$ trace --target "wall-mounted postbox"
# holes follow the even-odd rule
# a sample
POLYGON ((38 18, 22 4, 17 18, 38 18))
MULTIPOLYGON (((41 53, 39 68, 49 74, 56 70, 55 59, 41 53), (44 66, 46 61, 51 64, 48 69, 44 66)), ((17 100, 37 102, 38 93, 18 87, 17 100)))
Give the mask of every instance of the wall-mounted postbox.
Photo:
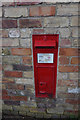
POLYGON ((54 35, 46 35, 42 34, 44 35, 33 35, 32 41, 33 43, 33 55, 34 71, 34 75, 35 85, 35 89, 36 97, 50 97, 55 98, 56 90, 56 86, 57 70, 57 64, 58 48, 58 42, 59 36, 58 34, 54 35))

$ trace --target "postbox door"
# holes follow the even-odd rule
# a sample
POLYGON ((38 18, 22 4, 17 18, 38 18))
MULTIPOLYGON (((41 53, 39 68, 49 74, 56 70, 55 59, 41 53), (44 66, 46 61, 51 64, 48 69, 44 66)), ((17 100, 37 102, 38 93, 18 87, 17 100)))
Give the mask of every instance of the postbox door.
POLYGON ((38 78, 37 76, 38 80, 38 87, 39 85, 38 90, 39 94, 43 95, 41 94, 45 95, 44 94, 47 96, 48 95, 49 96, 53 96, 52 93, 53 95, 53 91, 54 77, 54 68, 46 67, 38 67, 37 72, 38 78))

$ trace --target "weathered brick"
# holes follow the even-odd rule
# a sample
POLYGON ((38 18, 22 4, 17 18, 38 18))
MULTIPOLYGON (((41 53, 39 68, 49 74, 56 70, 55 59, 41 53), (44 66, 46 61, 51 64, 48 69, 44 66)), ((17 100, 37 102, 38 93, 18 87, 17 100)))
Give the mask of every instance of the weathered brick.
POLYGON ((51 17, 49 18, 44 18, 44 27, 67 27, 69 24, 69 19, 66 17, 51 17))
POLYGON ((20 101, 13 101, 9 100, 11 101, 4 101, 4 103, 8 105, 8 109, 9 107, 9 105, 20 105, 20 101))
POLYGON ((65 91, 63 92, 67 93, 68 86, 58 86, 57 88, 57 92, 63 93, 61 92, 65 91))
POLYGON ((11 96, 11 99, 14 101, 27 101, 27 97, 25 96, 11 96))
POLYGON ((5 64, 4 63, 2 67, 4 71, 5 70, 9 70, 12 71, 13 70, 13 66, 11 65, 5 64))
POLYGON ((64 111, 62 107, 58 108, 53 108, 55 109, 49 108, 47 109, 47 113, 58 114, 63 114, 64 111))
POLYGON ((43 117, 47 119, 52 117, 52 115, 50 114, 45 113, 43 116, 45 116, 43 117))
POLYGON ((32 71, 28 71, 23 73, 23 77, 29 78, 33 78, 33 72, 32 71))
POLYGON ((31 39, 29 38, 25 38, 27 39, 20 39, 20 46, 23 47, 31 47, 31 39))
POLYGON ((19 115, 26 116, 27 115, 26 111, 19 111, 19 115))
POLYGON ((0 17, 2 17, 2 7, 0 7, 0 17))
POLYGON ((15 83, 14 79, 10 78, 5 78, 5 77, 2 79, 2 83, 15 83))
POLYGON ((66 103, 75 104, 79 104, 80 102, 79 100, 75 99, 66 99, 66 103))
POLYGON ((33 34, 37 34, 44 33, 44 29, 33 29, 33 34))
POLYGON ((61 38, 66 38, 70 37, 71 32, 69 28, 53 28, 55 29, 51 28, 44 28, 44 32, 47 34, 60 34, 61 38))
POLYGON ((2 38, 2 30, 0 30, 0 38, 2 38))
POLYGON ((70 39, 61 39, 60 44, 61 47, 71 47, 72 43, 70 39))
POLYGON ((19 90, 24 90, 24 85, 18 84, 7 84, 7 89, 11 89, 14 90, 12 89, 19 90))
POLYGON ((17 57, 13 56, 3 56, 2 59, 3 63, 10 64, 16 64, 20 63, 20 57, 15 56, 17 57))
POLYGON ((20 37, 20 33, 19 29, 11 29, 9 32, 9 37, 13 38, 17 38, 20 37))
POLYGON ((72 57, 71 62, 71 64, 80 64, 80 58, 78 57, 72 57))
POLYGON ((10 50, 7 48, 2 48, 2 55, 10 55, 10 50))
POLYGON ((21 38, 25 38, 30 37, 31 33, 31 30, 28 28, 22 28, 24 29, 20 29, 21 34, 21 38))
POLYGON ((78 50, 80 49, 76 48, 60 48, 60 52, 59 55, 62 56, 78 56, 78 50))
POLYGON ((5 71, 4 74, 6 77, 22 77, 22 72, 12 71, 5 71))
POLYGON ((60 72, 78 72, 78 66, 60 66, 58 67, 59 71, 60 72))
POLYGON ((4 84, 2 84, 2 89, 6 89, 6 85, 4 84))
POLYGON ((59 4, 57 7, 57 15, 65 15, 69 16, 74 15, 78 15, 78 4, 67 4, 69 5, 62 4, 64 5, 59 4), (64 11, 64 12, 63 13, 63 11, 64 11))
POLYGON ((24 84, 29 85, 33 85, 34 83, 33 79, 21 78, 23 79, 19 78, 21 79, 16 78, 15 80, 17 84, 21 84, 26 85, 24 84))
POLYGON ((2 7, 2 2, 0 2, 0 7, 2 7))
POLYGON ((36 118, 43 118, 44 113, 37 113, 36 116, 36 118))
POLYGON ((30 65, 18 65, 14 64, 13 66, 13 70, 17 70, 26 71, 31 71, 32 70, 32 66, 30 65))
POLYGON ((59 58, 59 64, 69 64, 69 58, 67 57, 62 57, 64 56, 60 57, 59 58))
POLYGON ((62 38, 66 38, 70 37, 71 32, 69 28, 59 28, 59 32, 60 32, 62 38))
POLYGON ((58 79, 61 80, 69 79, 68 78, 68 73, 60 73, 59 71, 58 75, 58 79))
POLYGON ((78 81, 76 80, 58 80, 58 86, 68 86, 72 87, 72 86, 76 87, 78 83, 78 81))
POLYGON ((4 17, 23 17, 21 16, 26 17, 28 16, 28 9, 25 7, 15 7, 17 8, 11 7, 7 8, 7 6, 4 10, 4 17))
POLYGON ((2 38, 8 38, 8 30, 2 30, 2 38))
MULTIPOLYGON (((2 64, 0 64, 0 72, 2 71, 2 64)), ((0 75, 0 79, 1 77, 3 75, 0 75)), ((0 73, 0 74, 1 74, 2 73, 0 73)))
POLYGON ((29 28, 38 27, 42 27, 42 20, 40 19, 21 19, 19 20, 20 28, 24 28, 29 27, 29 28))
POLYGON ((2 28, 2 19, 0 19, 0 28, 2 28))
POLYGON ((13 106, 13 110, 16 111, 20 111, 21 113, 22 110, 27 112, 28 111, 28 107, 24 106, 13 106))
POLYGON ((72 27, 72 37, 79 37, 80 35, 78 34, 79 28, 77 27, 72 27))
POLYGON ((17 28, 17 20, 9 20, 5 19, 7 20, 2 20, 2 28, 17 28))
POLYGON ((80 78, 78 73, 69 73, 69 79, 74 80, 76 80, 80 78))
POLYGON ((30 7, 30 11, 29 16, 54 16, 55 14, 55 6, 37 6, 35 7, 30 7))
POLYGON ((30 108, 30 112, 37 113, 45 113, 45 109, 44 108, 42 109, 38 108, 40 109, 34 108, 30 108))
MULTIPOLYGON (((58 92, 58 97, 63 98, 74 98, 72 99, 78 98, 78 94, 73 93, 69 93, 61 92, 63 93, 58 92)), ((64 106, 65 107, 69 109, 74 107, 72 106, 74 105, 66 103, 64 106)), ((57 106, 63 105, 61 104, 59 105, 58 103, 57 106)))
POLYGON ((80 17, 78 16, 73 16, 72 18, 71 16, 71 20, 70 25, 73 26, 80 26, 80 22, 77 21, 80 19, 80 17))
POLYGON ((28 57, 24 56, 26 57, 22 57, 22 63, 25 64, 32 64, 32 57, 28 57))
POLYGON ((15 38, 16 39, 6 38, 4 39, 2 39, 2 46, 6 46, 4 47, 9 46, 9 47, 12 46, 18 46, 19 44, 19 40, 15 38))
POLYGON ((6 90, 8 91, 8 95, 11 96, 19 95, 18 93, 18 89, 17 91, 14 89, 15 90, 11 89, 6 90))
POLYGON ((80 39, 78 38, 73 39, 73 40, 72 44, 73 42, 72 46, 75 47, 79 47, 80 45, 80 39))
POLYGON ((2 55, 2 50, 0 50, 0 64, 2 64, 2 58, 1 53, 2 55))
POLYGON ((11 51, 12 55, 31 55, 31 48, 12 48, 11 51))
POLYGON ((2 104, 2 109, 7 110, 12 110, 12 106, 9 106, 4 104, 3 106, 2 104))

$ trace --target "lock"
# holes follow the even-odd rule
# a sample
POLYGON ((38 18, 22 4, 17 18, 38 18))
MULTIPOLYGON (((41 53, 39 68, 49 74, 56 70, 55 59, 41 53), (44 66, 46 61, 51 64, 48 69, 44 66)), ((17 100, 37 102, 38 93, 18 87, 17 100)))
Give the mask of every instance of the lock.
POLYGON ((52 98, 50 97, 55 98, 56 96, 55 97, 56 93, 56 86, 57 70, 57 65, 58 49, 58 44, 59 36, 58 34, 54 35, 46 35, 42 34, 44 35, 33 35, 32 38, 33 52, 33 56, 34 72, 35 88, 35 93, 36 97, 48 97, 52 98))

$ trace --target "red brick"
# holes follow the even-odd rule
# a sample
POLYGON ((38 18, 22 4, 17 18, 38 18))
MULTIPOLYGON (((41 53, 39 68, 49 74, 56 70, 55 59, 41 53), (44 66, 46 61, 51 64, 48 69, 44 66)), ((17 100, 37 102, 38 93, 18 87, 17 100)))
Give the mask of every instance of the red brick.
POLYGON ((44 29, 33 29, 33 34, 37 34, 44 33, 44 29))
POLYGON ((58 86, 75 86, 75 88, 78 84, 78 80, 58 80, 58 86))
POLYGON ((59 55, 62 56, 78 56, 79 52, 78 54, 79 50, 78 48, 60 48, 60 52, 59 55))
POLYGON ((12 48, 11 51, 12 55, 31 55, 31 48, 12 48))
POLYGON ((72 44, 70 39, 61 39, 60 46, 62 47, 65 46, 63 47, 69 46, 73 45, 72 44))
POLYGON ((17 89, 21 90, 24 90, 24 85, 18 84, 8 84, 7 87, 9 89, 14 89, 19 90, 17 89))
POLYGON ((29 2, 29 0, 27 1, 28 0, 23 0, 21 3, 21 0, 17 0, 16 3, 16 5, 20 5, 18 6, 22 5, 20 6, 29 5, 33 5, 41 3, 42 2, 29 2))
POLYGON ((65 57, 60 57, 59 60, 59 64, 69 64, 69 58, 65 57))
POLYGON ((22 60, 23 64, 32 64, 32 58, 30 57, 22 57, 22 60))
POLYGON ((2 28, 17 28, 17 20, 2 20, 2 28))
POLYGON ((8 95, 7 90, 2 90, 2 94, 5 95, 7 95, 7 93, 8 95))
POLYGON ((2 2, 2 6, 15 6, 15 3, 13 2, 2 2))
POLYGON ((71 64, 80 64, 80 58, 78 57, 72 57, 71 62, 71 64))
POLYGON ((70 99, 66 99, 66 103, 75 104, 80 104, 80 100, 70 99))
POLYGON ((12 96, 11 99, 15 101, 27 101, 27 97, 25 96, 12 96))
POLYGON ((6 77, 22 77, 22 72, 12 71, 5 71, 4 74, 6 77))
POLYGON ((59 66, 58 69, 59 67, 59 72, 78 72, 78 66, 59 66))
POLYGON ((29 28, 38 27, 42 27, 42 20, 40 19, 21 19, 19 20, 20 28, 24 28, 29 27, 29 28))
POLYGON ((29 15, 32 16, 54 16, 55 14, 55 6, 38 6, 36 7, 32 7, 31 6, 29 15))
POLYGON ((5 100, 10 100, 11 99, 10 96, 4 95, 2 95, 2 99, 5 100))

